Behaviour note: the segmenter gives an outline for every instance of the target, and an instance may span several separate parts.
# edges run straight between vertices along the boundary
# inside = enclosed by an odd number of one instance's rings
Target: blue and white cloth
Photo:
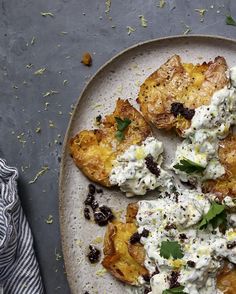
[[[44,292],[38,265],[33,248],[33,239],[31,231],[21,206],[17,191],[17,182],[18,174],[17,169],[7,166],[4,160],[0,159],[0,294],[43,294]]]

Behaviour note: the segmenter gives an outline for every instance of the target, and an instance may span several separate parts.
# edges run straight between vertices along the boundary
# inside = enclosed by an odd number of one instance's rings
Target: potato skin
[[[223,200],[226,195],[233,197],[231,198],[236,198],[236,135],[230,134],[228,137],[220,141],[218,155],[219,153],[219,159],[221,163],[225,168],[226,173],[221,177],[215,180],[209,180],[203,183],[203,189],[204,193],[211,192],[218,196],[219,200]]]
[[[112,275],[121,281],[133,285],[139,285],[138,279],[140,276],[144,276],[148,275],[148,271],[146,269],[143,265],[145,255],[143,246],[140,243],[140,247],[138,250],[136,247],[130,248],[129,239],[137,230],[135,223],[127,223],[117,222],[115,223],[111,223],[108,225],[106,233],[104,239],[104,258],[102,264]]]
[[[209,104],[212,94],[216,91],[224,87],[229,82],[225,72],[227,68],[226,60],[222,57],[216,57],[214,62],[210,62],[196,65],[182,63],[180,56],[174,55],[156,71],[149,76],[141,86],[137,101],[140,105],[140,108],[142,113],[146,119],[160,129],[168,129],[175,128],[180,135],[186,129],[190,127],[191,121],[186,119],[179,114],[176,118],[171,112],[171,104],[175,102],[183,103],[184,107],[191,109],[194,109],[200,106]]]
[[[86,176],[91,180],[107,187],[111,186],[109,179],[109,174],[112,168],[112,163],[115,158],[126,150],[130,146],[134,144],[141,144],[146,138],[152,134],[150,127],[141,114],[126,100],[118,99],[116,105],[114,112],[110,115],[105,116],[104,120],[103,120],[99,129],[91,130],[84,130],[80,132],[71,139],[69,143],[70,151],[72,157],[75,163]],[[131,120],[131,124],[125,129],[125,139],[120,142],[116,139],[115,135],[117,128],[115,117],[118,117],[122,119],[128,118]]]
[[[231,266],[230,268],[227,263],[226,263],[223,268],[219,273],[217,277],[217,288],[223,292],[221,293],[228,294],[235,294],[236,292],[236,270],[235,265],[232,270]]]

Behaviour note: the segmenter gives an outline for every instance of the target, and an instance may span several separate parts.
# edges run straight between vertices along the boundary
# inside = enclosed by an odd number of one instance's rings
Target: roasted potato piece
[[[84,130],[78,133],[75,137],[70,140],[70,151],[75,163],[86,176],[91,180],[100,184],[108,187],[111,185],[109,181],[109,174],[112,168],[112,163],[115,158],[126,150],[130,146],[134,144],[141,144],[151,133],[151,128],[139,112],[126,100],[117,99],[115,111],[110,115],[107,115],[102,122],[100,129],[90,130]],[[117,125],[115,117],[120,117],[123,121],[126,117],[131,120],[130,124],[125,130],[125,136],[124,140],[120,141],[115,137],[117,130]]]
[[[144,248],[143,250],[131,248],[132,255],[130,254],[129,249],[129,239],[137,230],[135,223],[124,223],[119,222],[115,223],[109,223],[107,230],[104,240],[104,258],[102,264],[111,274],[121,281],[133,285],[139,285],[138,280],[139,276],[144,276],[148,275],[148,271],[143,267],[144,257]],[[141,259],[141,256],[136,256],[141,253],[143,259]]]
[[[219,274],[217,278],[217,288],[223,292],[225,294],[235,294],[236,292],[236,269],[234,266],[232,269],[232,264],[230,268],[227,263],[223,268]]]
[[[210,180],[203,183],[203,192],[211,192],[216,194],[221,201],[226,195],[236,198],[236,135],[231,134],[226,138],[220,142],[219,151],[218,150],[219,158],[220,162],[225,168],[226,173],[221,177],[215,180]]]
[[[138,213],[138,203],[136,202],[137,203],[132,203],[128,204],[126,212],[126,222],[129,223],[135,222],[137,213]]]
[[[138,98],[137,100],[140,105],[141,111],[146,119],[160,129],[170,129],[174,127],[180,135],[185,129],[190,127],[192,115],[188,116],[189,111],[203,105],[209,104],[212,95],[215,91],[224,87],[229,82],[225,72],[227,68],[226,60],[222,57],[216,57],[214,61],[206,63],[194,65],[190,63],[182,63],[180,56],[174,55],[156,71],[147,78],[141,86]],[[177,115],[172,109],[172,103],[182,103],[185,109],[186,115]]]

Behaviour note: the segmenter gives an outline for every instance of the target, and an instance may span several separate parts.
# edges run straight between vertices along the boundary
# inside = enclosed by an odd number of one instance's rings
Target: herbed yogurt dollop
[[[227,136],[231,126],[236,123],[236,67],[230,69],[229,74],[230,75],[231,87],[226,87],[214,93],[212,97],[210,105],[204,105],[197,108],[191,122],[191,127],[185,131],[184,136],[186,138],[177,148],[174,161],[172,167],[179,176],[182,181],[185,181],[215,179],[219,177],[225,173],[224,168],[219,161],[218,156],[218,150],[219,140]]]
[[[232,263],[236,263],[236,231],[235,214],[228,213],[227,218],[227,225],[225,233],[217,227],[215,228],[210,224],[203,229],[199,229],[199,224],[209,211],[212,206],[210,199],[203,194],[192,190],[177,190],[166,194],[156,200],[139,201],[139,210],[136,218],[140,234],[144,229],[150,232],[147,238],[142,237],[141,242],[144,246],[146,254],[145,265],[152,277],[150,282],[151,290],[150,294],[162,294],[164,290],[174,286],[181,287],[185,293],[198,294],[217,294],[222,292],[216,288],[216,277],[217,273],[224,263],[224,259],[228,259]],[[163,257],[162,248],[162,244],[167,241],[177,243],[182,252],[178,258],[168,257],[170,258]]]
[[[169,185],[172,181],[172,177],[165,171],[161,168],[163,147],[163,143],[159,141],[153,137],[148,137],[143,143],[142,145],[133,145],[129,147],[126,151],[115,160],[113,166],[109,179],[112,185],[117,185],[120,187],[121,191],[125,192],[127,197],[130,197],[136,195],[145,195],[148,190],[153,190],[160,186],[165,187]]]

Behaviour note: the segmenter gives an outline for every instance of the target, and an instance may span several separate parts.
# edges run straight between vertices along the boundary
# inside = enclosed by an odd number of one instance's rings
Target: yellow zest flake
[[[49,126],[50,128],[54,128],[55,126],[53,122],[54,121],[49,120]]]
[[[101,277],[105,275],[103,274],[106,274],[107,270],[104,268],[101,269],[96,272],[96,275]]]
[[[171,260],[169,261],[171,266],[174,268],[179,268],[183,266],[184,264],[185,266],[185,261],[184,261],[180,259],[173,259],[175,260]]]
[[[98,236],[99,237],[97,237],[91,242],[94,244],[98,244],[103,242],[103,238]]]
[[[199,256],[209,255],[210,253],[208,248],[207,247],[204,247],[199,249],[198,248],[197,252]]]
[[[147,27],[147,21],[144,16],[145,15],[139,15],[140,20],[141,24],[143,27]]]
[[[39,177],[43,175],[43,174],[49,170],[49,167],[47,166],[46,166],[42,167],[42,168],[35,176],[30,182],[29,180],[29,184],[32,184],[36,182]]]
[[[111,0],[106,0],[105,4],[106,6],[105,14],[106,13],[107,15],[110,11],[111,5]]]
[[[144,159],[145,157],[145,153],[142,147],[138,147],[140,148],[137,148],[135,152],[135,156],[137,160]]]
[[[157,7],[162,8],[165,6],[166,2],[165,0],[159,0],[159,4],[157,4]]]
[[[205,198],[200,194],[198,195],[197,196],[198,201],[199,200],[203,200]]]
[[[41,16],[45,17],[50,16],[50,17],[54,17],[54,14],[50,12],[41,12],[41,14],[40,12]]]
[[[136,29],[130,26],[127,26],[127,31],[128,35],[129,35],[134,32],[136,31]]]
[[[207,9],[195,9],[195,11],[199,13],[201,17],[205,17],[204,16],[207,11]]]
[[[231,230],[227,232],[226,235],[228,241],[231,241],[235,239],[236,237],[236,231],[233,231]]]
[[[42,75],[46,70],[46,68],[42,68],[38,69],[38,70],[34,72],[34,75]]]

